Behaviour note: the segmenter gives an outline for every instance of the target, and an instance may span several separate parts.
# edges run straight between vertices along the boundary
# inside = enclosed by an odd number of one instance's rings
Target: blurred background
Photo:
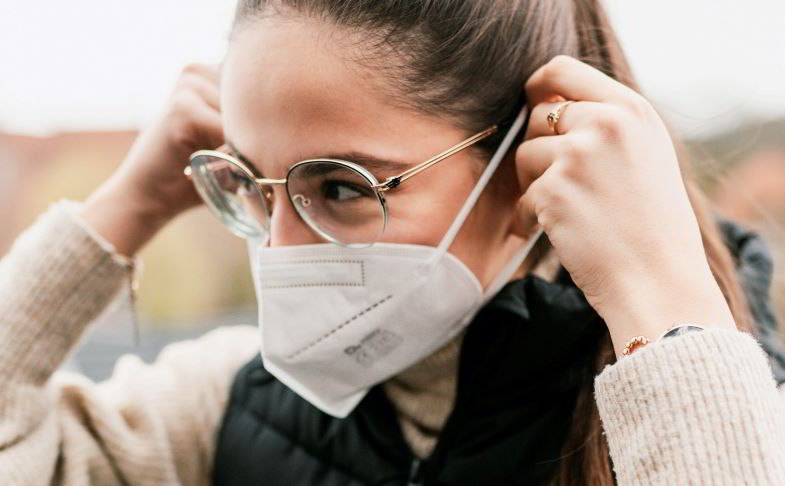
[[[98,0],[23,2],[1,1],[0,6],[0,193],[0,255],[6,252],[16,236],[53,202],[61,198],[82,200],[115,169],[135,137],[161,110],[182,67],[191,62],[218,63],[224,53],[235,2],[157,0],[136,2],[109,2]],[[644,93],[687,143],[699,181],[723,214],[758,229],[771,246],[777,269],[772,293],[781,315],[785,315],[785,155],[785,3],[780,0],[719,1],[709,0],[642,2],[607,0],[604,2]],[[144,264],[137,313],[142,335],[141,355],[152,355],[166,341],[196,334],[221,323],[255,323],[255,302],[243,241],[226,232],[202,208],[188,213],[166,228],[141,254]],[[100,377],[108,372],[109,355],[132,348],[130,313],[122,307],[103,319],[72,364]]]

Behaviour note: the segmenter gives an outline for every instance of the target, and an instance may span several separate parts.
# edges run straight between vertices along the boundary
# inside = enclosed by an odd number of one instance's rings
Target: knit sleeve
[[[711,329],[666,339],[649,345],[605,368],[595,379],[595,396],[619,485],[640,484],[665,485],[679,484],[776,485],[785,484],[785,395],[778,391],[764,352],[752,336],[744,332],[720,329]]]
[[[235,371],[259,349],[257,333],[253,327],[219,328],[196,340],[173,344],[165,348],[153,364],[146,364],[130,354],[118,360],[112,378],[97,384],[82,376],[57,370],[94,318],[110,303],[128,279],[128,262],[116,254],[74,217],[65,201],[51,207],[15,243],[0,265],[0,483],[18,485],[151,484],[208,484],[215,437]]]

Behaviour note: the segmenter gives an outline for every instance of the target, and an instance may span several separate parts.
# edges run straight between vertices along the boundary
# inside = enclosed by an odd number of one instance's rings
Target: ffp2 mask
[[[471,270],[447,251],[480,195],[524,124],[527,111],[524,107],[509,130],[438,247],[405,244],[377,243],[368,248],[350,248],[326,244],[268,247],[260,240],[249,240],[249,252],[259,308],[259,324],[261,335],[261,352],[265,368],[287,386],[321,410],[333,416],[344,417],[357,405],[371,387],[400,372],[436,350],[460,332],[487,300],[496,294],[520,265],[541,234],[541,229],[518,251],[485,291]]]

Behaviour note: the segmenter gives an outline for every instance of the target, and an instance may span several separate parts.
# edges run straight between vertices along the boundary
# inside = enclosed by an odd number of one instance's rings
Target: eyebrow
[[[384,159],[360,152],[354,151],[348,152],[336,152],[330,153],[316,157],[303,157],[296,160],[292,161],[291,165],[301,160],[314,159],[336,159],[348,161],[356,163],[362,166],[371,172],[392,173],[402,172],[416,164],[407,162]],[[235,146],[227,140],[226,144],[238,159],[250,166],[255,168],[260,174],[259,166],[251,161],[248,157],[239,152]]]

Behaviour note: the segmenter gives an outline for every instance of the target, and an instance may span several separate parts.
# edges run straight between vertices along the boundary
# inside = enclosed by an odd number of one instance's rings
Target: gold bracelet
[[[675,324],[671,326],[656,339],[656,342],[668,337],[681,335],[691,331],[700,331],[705,329],[704,327],[692,324]],[[638,348],[646,345],[651,342],[649,339],[642,335],[640,336],[636,336],[630,339],[626,344],[622,352],[622,355],[628,355]]]
[[[636,336],[630,339],[626,344],[622,352],[623,355],[628,355],[638,348],[643,346],[649,343],[649,339],[641,335],[642,336]]]

